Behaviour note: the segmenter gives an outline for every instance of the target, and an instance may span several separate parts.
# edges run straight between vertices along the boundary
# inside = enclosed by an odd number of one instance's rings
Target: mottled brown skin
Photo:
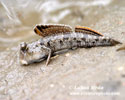
[[[73,33],[61,34],[57,34],[49,36],[42,38],[39,40],[35,42],[29,43],[30,44],[22,43],[20,46],[20,61],[22,65],[28,65],[35,62],[39,62],[44,60],[47,59],[47,61],[46,66],[49,63],[51,56],[55,55],[56,52],[67,49],[82,48],[87,48],[101,46],[113,46],[120,43],[121,42],[119,42],[107,37],[94,36],[94,35],[79,33],[75,33],[71,32]]]
[[[75,47],[80,48],[86,48],[100,46],[113,46],[120,43],[121,42],[119,42],[107,37],[100,37],[92,35],[79,33],[68,33],[66,34],[59,34],[46,37],[42,39],[41,40],[41,45],[45,45],[47,47],[52,48],[50,49],[54,52],[65,49],[71,49]]]
[[[49,62],[52,55],[58,54],[56,52],[67,49],[86,48],[101,46],[113,46],[121,43],[119,42],[107,37],[104,37],[102,34],[95,31],[89,28],[84,27],[80,27],[80,26],[75,28],[75,32],[73,32],[71,27],[66,25],[37,25],[34,30],[38,35],[42,36],[43,37],[39,40],[38,41],[27,44],[28,43],[21,43],[20,46],[20,61],[22,65],[27,65],[35,62],[39,62],[44,60],[47,59],[46,66]]]

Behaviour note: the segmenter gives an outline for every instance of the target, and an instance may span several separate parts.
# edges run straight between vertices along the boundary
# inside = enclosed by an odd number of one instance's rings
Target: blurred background
[[[124,4],[124,0],[76,0],[50,0],[0,0],[0,41],[1,47],[0,45],[0,50],[4,50],[7,47],[11,45],[16,45],[21,41],[26,41],[33,39],[37,37],[34,33],[33,30],[33,26],[34,28],[36,24],[50,24],[48,23],[54,24],[67,24],[72,26],[73,27],[77,25],[80,25],[92,27],[94,25],[108,13],[112,12],[117,9],[122,8],[120,7],[125,6]]]

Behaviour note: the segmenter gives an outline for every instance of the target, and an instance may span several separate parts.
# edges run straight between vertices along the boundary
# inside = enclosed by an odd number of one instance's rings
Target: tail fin
[[[96,46],[114,46],[118,44],[122,44],[122,43],[111,38],[107,37],[98,37],[94,40],[96,40]]]
[[[122,44],[122,43],[113,39],[111,39],[111,45],[114,46],[118,44]]]

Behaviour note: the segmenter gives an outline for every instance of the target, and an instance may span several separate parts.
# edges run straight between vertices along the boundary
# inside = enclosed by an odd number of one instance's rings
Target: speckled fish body
[[[73,32],[75,33],[60,34],[49,36],[42,39],[41,39],[40,43],[41,41],[41,45],[44,45],[50,48],[52,48],[50,49],[54,52],[64,49],[71,49],[75,47],[80,48],[96,47],[97,46],[112,46],[117,43],[116,42],[116,41],[110,38],[106,37],[96,36],[87,34],[77,33]]]
[[[55,52],[66,49],[81,48],[86,48],[100,46],[112,46],[120,43],[110,38],[102,36],[95,36],[93,35],[73,32],[72,33],[62,34],[56,34],[42,38],[39,40],[35,42],[28,44],[25,43],[21,44],[20,55],[21,60],[22,58],[21,62],[23,65],[27,65],[31,63],[37,62],[47,59],[48,55],[49,55],[49,51],[51,51],[51,55],[53,55]]]

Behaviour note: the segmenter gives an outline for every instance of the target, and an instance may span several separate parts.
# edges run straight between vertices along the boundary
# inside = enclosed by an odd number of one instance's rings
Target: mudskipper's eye
[[[22,42],[20,45],[20,50],[24,51],[28,50],[27,45],[25,42]]]

